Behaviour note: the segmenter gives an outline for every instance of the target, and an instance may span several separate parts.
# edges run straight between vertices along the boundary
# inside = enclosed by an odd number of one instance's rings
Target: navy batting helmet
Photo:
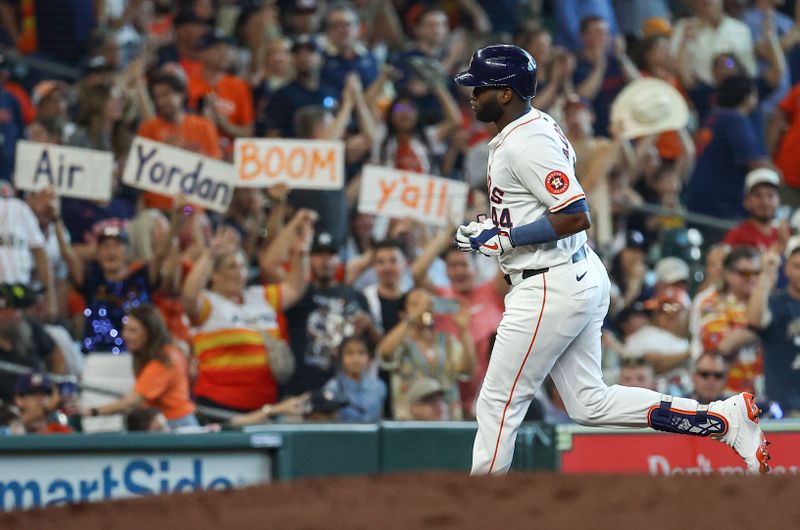
[[[518,46],[510,45],[490,45],[475,51],[467,70],[456,75],[454,79],[460,85],[472,87],[496,87],[507,86],[513,89],[521,98],[528,100],[534,97],[536,90],[536,81],[537,65],[535,59],[526,51]]]

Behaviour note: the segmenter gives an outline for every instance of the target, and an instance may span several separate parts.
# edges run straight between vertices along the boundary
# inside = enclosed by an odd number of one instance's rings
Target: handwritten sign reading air
[[[360,212],[377,214],[392,217],[407,217],[438,226],[446,226],[449,222],[460,223],[463,217],[467,199],[468,187],[465,183],[418,173],[408,172],[379,166],[367,165],[363,169],[358,206]]]
[[[14,183],[17,189],[35,191],[47,187],[53,187],[60,196],[97,200],[110,200],[112,193],[113,156],[110,152],[19,140],[16,145],[16,161],[14,175]]]
[[[281,183],[287,184],[291,189],[341,189],[344,184],[344,142],[336,141],[258,139],[240,139],[235,140],[234,151],[234,165],[236,169],[236,187],[268,187]]]
[[[137,136],[132,146],[123,175],[123,182],[133,187],[175,197],[181,194],[185,196],[188,202],[219,212],[226,212],[234,190],[232,165],[188,151]]]

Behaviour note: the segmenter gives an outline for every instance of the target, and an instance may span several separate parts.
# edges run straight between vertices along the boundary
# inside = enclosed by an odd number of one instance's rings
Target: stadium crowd
[[[91,419],[124,412],[129,430],[197,429],[218,422],[214,409],[235,413],[224,421],[232,426],[271,421],[459,420],[472,418],[508,287],[494,260],[461,253],[452,244],[454,227],[437,228],[407,219],[376,216],[358,211],[361,168],[367,163],[465,181],[470,187],[466,219],[490,210],[485,182],[488,142],[497,131],[472,116],[469,92],[450,81],[478,47],[492,42],[517,43],[538,61],[538,93],[532,104],[557,119],[579,155],[576,169],[592,210],[591,244],[604,259],[615,288],[603,338],[606,382],[641,386],[709,402],[731,392],[754,391],[767,417],[780,418],[800,415],[800,237],[800,139],[800,3],[777,0],[355,0],[351,3],[319,0],[0,0],[0,373],[0,433],[70,432]],[[343,141],[347,176],[343,190],[235,189],[227,214],[121,184],[121,174],[136,135],[230,162],[235,138],[260,137]],[[59,197],[51,187],[30,193],[13,189],[16,144],[21,139],[111,152],[115,161],[113,198],[105,201]],[[692,111],[687,128],[626,140],[610,120],[612,103],[628,83],[643,77],[658,78],[678,90]],[[527,417],[554,422],[569,421],[555,387],[548,379]],[[119,387],[121,398],[90,401],[58,375],[72,375],[88,387]],[[23,376],[8,370],[9,363],[32,370]]]

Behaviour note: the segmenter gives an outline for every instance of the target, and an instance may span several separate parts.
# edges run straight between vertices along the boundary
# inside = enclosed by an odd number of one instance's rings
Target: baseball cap
[[[654,36],[670,36],[672,32],[672,27],[670,22],[667,18],[661,17],[648,17],[642,24],[641,29],[642,37],[646,38]]]
[[[587,101],[582,98],[578,95],[573,93],[567,96],[563,104],[563,111],[582,108],[589,109],[591,108]]]
[[[290,10],[294,12],[315,12],[319,9],[319,4],[318,0],[295,0],[291,3]]]
[[[745,181],[745,193],[749,193],[757,185],[764,184],[768,184],[778,188],[781,184],[781,179],[779,174],[773,169],[765,167],[761,167],[753,170],[747,173]]]
[[[409,403],[415,403],[436,395],[443,395],[445,391],[441,384],[437,380],[430,378],[421,378],[414,381],[409,389],[407,396]]]
[[[687,292],[683,289],[679,287],[670,286],[665,288],[659,289],[654,297],[646,301],[644,305],[645,308],[652,311],[661,309],[670,312],[674,312],[680,309],[688,309],[691,305],[691,300]]]
[[[336,411],[349,405],[349,401],[338,396],[332,391],[323,389],[319,389],[311,392],[309,399],[310,408],[312,412],[331,413]]]
[[[185,7],[180,10],[173,20],[173,24],[175,27],[186,24],[209,24],[209,21],[197,14],[196,10],[190,7]]]
[[[672,284],[681,281],[689,281],[690,277],[690,271],[687,263],[681,259],[676,257],[667,257],[659,260],[655,267],[656,283]]]
[[[786,245],[785,254],[786,258],[790,257],[795,251],[800,250],[800,236],[796,235],[789,238]]]
[[[33,373],[20,375],[17,379],[15,387],[15,395],[23,396],[38,393],[44,393],[49,394],[53,388],[51,381],[45,373],[35,372]]]
[[[108,63],[105,57],[101,56],[94,56],[87,62],[84,70],[84,74],[104,73],[113,71],[114,69],[112,65]]]
[[[41,102],[52,94],[58,91],[65,92],[67,91],[67,86],[65,82],[54,80],[45,80],[36,84],[33,89],[31,99],[34,106],[38,106]]]
[[[97,236],[97,244],[108,238],[115,238],[127,244],[128,240],[128,236],[127,231],[120,227],[115,225],[105,225]]]
[[[215,30],[205,34],[197,41],[197,50],[205,50],[219,44],[226,44],[230,45],[233,44],[233,40],[220,30]]]
[[[319,253],[323,252],[334,253],[338,253],[338,246],[335,242],[333,236],[327,232],[318,232],[314,237],[311,249],[311,253]]]
[[[38,289],[31,285],[20,283],[2,283],[0,286],[0,309],[8,308],[21,309],[26,309],[35,303],[41,293],[41,289]]]
[[[320,47],[316,40],[310,35],[301,35],[297,37],[293,40],[292,45],[291,51],[294,52],[301,48],[305,48],[309,49],[313,51],[320,51]]]

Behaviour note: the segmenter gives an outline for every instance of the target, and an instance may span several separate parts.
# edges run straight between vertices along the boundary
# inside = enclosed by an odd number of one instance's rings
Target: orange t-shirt
[[[241,79],[230,75],[224,75],[216,85],[212,87],[202,75],[189,76],[188,87],[188,105],[190,109],[199,110],[200,100],[209,94],[214,93],[216,97],[216,109],[219,114],[226,117],[235,126],[246,126],[254,124],[254,109],[251,89],[247,83]],[[227,154],[232,153],[233,145],[232,138],[220,129],[223,151]]]
[[[135,388],[136,392],[143,397],[148,406],[158,408],[169,421],[181,418],[193,412],[195,408],[189,397],[188,374],[188,364],[184,355],[175,346],[169,345],[165,348],[171,362],[170,366],[164,365],[161,361],[153,360],[146,364],[136,379]]]
[[[788,127],[774,156],[774,161],[783,174],[785,184],[794,188],[800,188],[800,149],[797,148],[800,144],[800,84],[796,84],[793,88],[781,102],[779,106],[786,116]]]
[[[205,117],[186,113],[179,123],[170,122],[158,116],[146,121],[141,124],[138,132],[139,136],[205,155],[212,158],[222,158],[222,152],[219,145],[219,138],[216,127],[212,122]],[[171,209],[174,204],[174,198],[151,192],[144,192],[143,197],[146,208]]]

